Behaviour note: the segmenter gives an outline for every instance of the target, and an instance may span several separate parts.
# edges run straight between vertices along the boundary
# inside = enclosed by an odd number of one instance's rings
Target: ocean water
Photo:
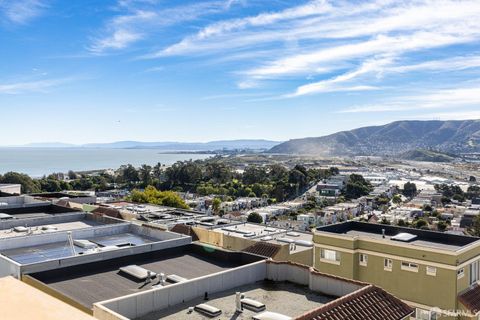
[[[148,149],[99,149],[77,148],[0,148],[0,174],[11,171],[19,172],[27,174],[33,177],[40,177],[55,172],[68,172],[69,170],[80,171],[102,169],[115,169],[124,164],[131,164],[137,167],[143,164],[154,165],[159,162],[166,165],[170,165],[178,161],[204,159],[212,156],[207,154],[166,154],[162,153],[158,150]]]

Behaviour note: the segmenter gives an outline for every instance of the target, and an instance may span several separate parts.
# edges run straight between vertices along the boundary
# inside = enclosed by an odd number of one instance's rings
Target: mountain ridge
[[[324,136],[290,140],[275,146],[267,152],[272,153],[299,154],[306,154],[326,156],[386,155],[396,155],[417,149],[427,149],[450,153],[480,152],[480,120],[451,120],[447,121],[435,120],[401,120],[384,125],[363,127],[347,131],[342,131]]]
[[[142,149],[140,148],[157,149],[167,151],[205,151],[223,149],[269,149],[275,145],[276,145],[282,142],[262,139],[240,139],[236,140],[220,140],[205,142],[176,142],[172,141],[146,142],[129,140],[106,143],[71,144],[59,142],[31,143],[19,146],[12,146],[10,147],[51,148],[82,148],[105,149]]]

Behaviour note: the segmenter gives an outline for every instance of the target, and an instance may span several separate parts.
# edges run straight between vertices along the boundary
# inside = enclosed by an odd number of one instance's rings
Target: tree
[[[266,168],[250,165],[244,170],[242,180],[244,184],[249,185],[256,183],[262,183],[266,182],[267,177],[267,173],[265,169]]]
[[[133,165],[129,164],[120,167],[120,179],[125,183],[135,183],[139,181],[139,176],[137,171]]]
[[[469,178],[469,182],[476,182],[477,181],[475,176],[470,176]]]
[[[472,230],[473,235],[478,237],[479,235],[480,237],[480,215],[477,215],[474,219],[473,221]]]
[[[184,201],[176,192],[170,191],[158,191],[154,186],[148,186],[143,192],[138,190],[133,190],[128,200],[139,203],[147,203],[185,209],[189,209],[189,208]]]
[[[366,181],[362,175],[355,174],[351,174],[348,179],[347,183],[343,192],[347,199],[356,199],[362,196],[367,195],[373,190],[373,186],[367,181]]]
[[[423,219],[420,219],[416,221],[414,225],[416,227],[414,228],[422,229],[426,227],[428,227],[428,223],[427,221]]]
[[[256,212],[253,212],[249,214],[247,218],[247,221],[253,223],[263,223],[263,219],[261,215]]]
[[[37,193],[41,191],[40,185],[39,185],[38,181],[32,179],[32,178],[25,174],[14,172],[7,172],[1,177],[0,182],[0,183],[15,184],[20,184],[21,186],[21,192],[24,193]]]
[[[395,204],[400,204],[402,201],[402,199],[400,195],[397,194],[393,196],[392,201]]]
[[[447,226],[447,223],[443,221],[439,221],[437,225],[437,227],[438,231],[442,231],[442,232],[446,230]]]
[[[416,184],[411,182],[408,182],[404,184],[404,187],[402,192],[404,196],[412,198],[413,197],[417,194],[417,189]]]
[[[152,168],[151,166],[144,164],[140,167],[139,172],[139,177],[142,182],[143,186],[145,186],[145,187],[151,184],[152,182],[152,175],[151,177]]]
[[[77,174],[74,171],[70,170],[69,169],[67,176],[68,174],[68,178],[71,180],[74,180],[78,178]]]
[[[212,208],[215,214],[218,214],[220,210],[220,206],[222,201],[221,200],[220,198],[214,198],[212,202]]]

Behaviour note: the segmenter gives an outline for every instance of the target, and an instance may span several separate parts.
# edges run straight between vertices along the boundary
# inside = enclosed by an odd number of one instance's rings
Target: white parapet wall
[[[308,286],[310,290],[332,296],[340,297],[358,290],[364,287],[368,284],[318,272],[313,268],[303,265],[287,262],[283,262],[267,261],[267,279],[277,281],[285,281]]]
[[[150,237],[156,241],[131,247],[125,247],[114,250],[68,257],[29,264],[20,264],[0,254],[0,276],[11,275],[19,279],[22,274],[41,272],[60,268],[70,266],[105,260],[125,256],[160,250],[187,245],[192,242],[192,237],[170,232],[137,226],[127,222],[121,222],[100,226],[72,230],[72,235],[74,239],[88,239],[97,237],[113,235],[128,232]],[[0,250],[14,249],[59,242],[63,242],[67,243],[67,231],[60,231],[46,234],[13,237],[0,240]]]
[[[159,288],[141,292],[101,302],[95,303],[93,309],[94,317],[101,320],[117,320],[134,319],[148,314],[152,312],[162,310],[194,299],[203,296],[205,293],[212,294],[249,284],[265,279],[267,271],[266,268],[266,262],[263,260],[257,262],[197,278]]]

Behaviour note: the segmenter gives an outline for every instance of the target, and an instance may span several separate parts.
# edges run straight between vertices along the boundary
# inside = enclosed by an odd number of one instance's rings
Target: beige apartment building
[[[416,308],[416,318],[428,320],[439,319],[480,319],[480,288],[478,283],[480,278],[480,238],[385,225],[350,221],[318,228],[314,234],[314,267],[321,272],[369,283],[379,286]]]

